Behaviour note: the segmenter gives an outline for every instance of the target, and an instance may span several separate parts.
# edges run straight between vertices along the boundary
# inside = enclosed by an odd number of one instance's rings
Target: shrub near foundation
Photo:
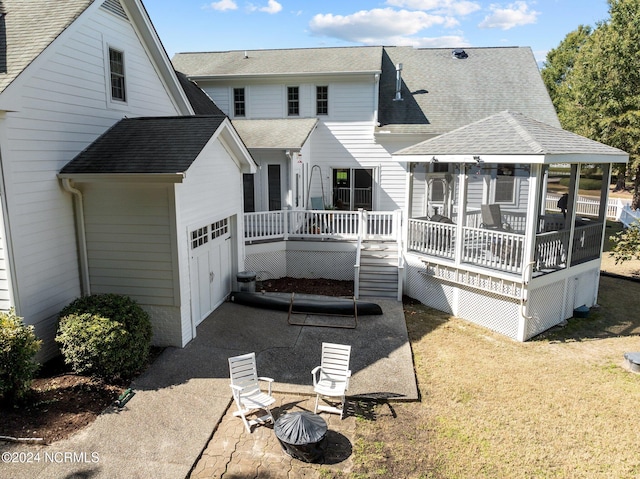
[[[130,378],[144,366],[149,355],[152,331],[149,315],[133,300],[126,296],[111,294],[85,296],[76,300],[61,311],[56,340],[59,344],[65,361],[76,373],[93,375],[107,379]]]
[[[39,366],[33,359],[38,351],[41,343],[36,337],[32,326],[24,325],[22,319],[16,315],[12,308],[9,312],[0,312],[0,399],[12,402],[22,397],[29,390],[33,377]]]

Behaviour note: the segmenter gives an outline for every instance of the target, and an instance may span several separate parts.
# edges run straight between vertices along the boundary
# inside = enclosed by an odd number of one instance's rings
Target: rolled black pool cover
[[[327,439],[326,441],[327,426],[326,421],[318,415],[305,411],[285,414],[277,419],[274,426],[274,431],[284,451],[291,456],[297,459],[307,462],[316,462],[323,458],[326,448]]]
[[[292,313],[299,313],[337,315],[354,315],[354,299],[349,299],[322,295],[294,294],[293,301]],[[236,303],[249,306],[285,311],[289,311],[292,297],[292,293],[265,292],[254,293],[241,291],[231,293],[230,300]],[[365,315],[382,315],[382,309],[378,304],[370,302],[363,302],[355,300],[358,316]]]

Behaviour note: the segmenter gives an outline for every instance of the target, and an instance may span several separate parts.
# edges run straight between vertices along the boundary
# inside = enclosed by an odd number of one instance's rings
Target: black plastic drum
[[[283,449],[288,455],[305,462],[317,462],[323,458],[326,448],[327,438],[326,440],[327,426],[326,421],[321,417],[310,412],[303,411],[284,414],[276,420],[274,427],[274,431]]]

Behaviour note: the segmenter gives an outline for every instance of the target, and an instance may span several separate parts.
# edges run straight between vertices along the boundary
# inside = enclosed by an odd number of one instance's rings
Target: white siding
[[[85,221],[91,290],[92,294],[113,293],[129,295],[151,314],[154,334],[153,342],[157,345],[182,346],[178,325],[180,321],[178,292],[176,282],[174,259],[175,250],[173,186],[124,183],[92,183],[81,186],[84,196]]]
[[[230,228],[235,245],[232,249],[235,266],[245,263],[243,257],[244,249],[244,236],[241,230],[233,230],[243,223],[236,218],[242,218],[242,175],[239,168],[218,140],[214,140],[208,144],[188,171],[184,183],[176,185],[176,196],[178,207],[177,232],[178,236],[180,283],[180,293],[182,305],[182,329],[183,345],[192,339],[191,312],[189,301],[191,297],[189,268],[190,248],[189,233],[194,229],[214,221],[231,217]]]
[[[227,115],[233,116],[233,88],[245,88],[246,114],[247,119],[268,118],[288,118],[287,87],[298,87],[300,99],[300,118],[316,117],[316,86],[327,86],[329,94],[329,114],[319,117],[328,121],[373,121],[375,105],[375,84],[372,76],[360,76],[355,78],[333,79],[321,78],[292,78],[285,80],[256,80],[218,81],[214,82],[203,80],[197,83]]]
[[[369,122],[321,122],[312,138],[312,163],[321,167],[325,190],[325,194],[329,197],[332,185],[331,168],[374,168],[374,209],[389,211],[402,208],[405,202],[406,180],[406,174],[403,165],[392,160],[390,154],[380,145],[375,142],[373,136],[373,125]],[[320,196],[320,181],[317,175],[313,177],[311,196]]]
[[[3,94],[18,96],[19,111],[7,113],[0,125],[0,133],[3,144],[3,170],[9,214],[6,220],[10,226],[16,279],[19,290],[16,307],[27,323],[36,325],[36,331],[45,341],[41,356],[44,360],[54,353],[52,339],[57,314],[61,308],[80,294],[72,199],[60,186],[55,174],[79,152],[123,116],[174,115],[178,113],[131,25],[122,19],[102,9],[90,7],[90,15],[84,15],[63,33]],[[117,110],[107,108],[108,82],[105,77],[105,40],[114,38],[125,53],[128,103]]]
[[[374,208],[380,210],[394,210],[404,207],[406,192],[406,171],[404,165],[392,160],[390,152],[374,138],[374,113],[376,106],[376,85],[372,76],[361,75],[350,78],[292,78],[285,80],[255,80],[199,82],[200,86],[205,90],[225,113],[232,115],[230,100],[234,87],[245,87],[247,118],[287,118],[287,86],[298,86],[300,94],[300,117],[316,117],[316,86],[327,86],[329,94],[329,115],[318,116],[320,122],[310,141],[310,150],[305,160],[311,158],[309,168],[317,164],[321,169],[326,204],[331,203],[331,168],[372,168],[374,172]],[[321,197],[320,176],[316,167],[313,174],[310,197]],[[306,189],[308,177],[304,177],[304,185]],[[400,146],[394,143],[394,150]],[[293,174],[290,180],[296,182]],[[295,183],[289,187],[295,190]]]

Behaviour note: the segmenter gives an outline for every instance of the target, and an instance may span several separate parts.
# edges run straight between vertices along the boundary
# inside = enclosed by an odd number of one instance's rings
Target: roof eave
[[[371,71],[343,71],[321,72],[297,72],[275,73],[250,73],[246,74],[238,73],[195,75],[185,73],[189,79],[197,82],[200,81],[209,81],[235,79],[254,79],[286,77],[305,77],[334,76],[371,75],[376,75],[381,74],[381,70],[373,70]]]
[[[439,162],[446,163],[468,163],[472,164],[479,163],[530,164],[565,164],[594,163],[598,164],[619,163],[627,163],[629,158],[627,154],[622,153],[616,154],[595,154],[587,153],[555,154],[547,154],[543,153],[535,154],[484,154],[480,153],[476,154],[441,154],[433,153],[431,154],[407,154],[393,155],[394,159],[400,162],[417,163]]]
[[[186,176],[186,172],[177,172],[175,173],[58,173],[57,176],[60,179],[67,179],[72,180],[77,183],[91,183],[110,182],[133,183],[162,183],[175,184],[183,182]]]

